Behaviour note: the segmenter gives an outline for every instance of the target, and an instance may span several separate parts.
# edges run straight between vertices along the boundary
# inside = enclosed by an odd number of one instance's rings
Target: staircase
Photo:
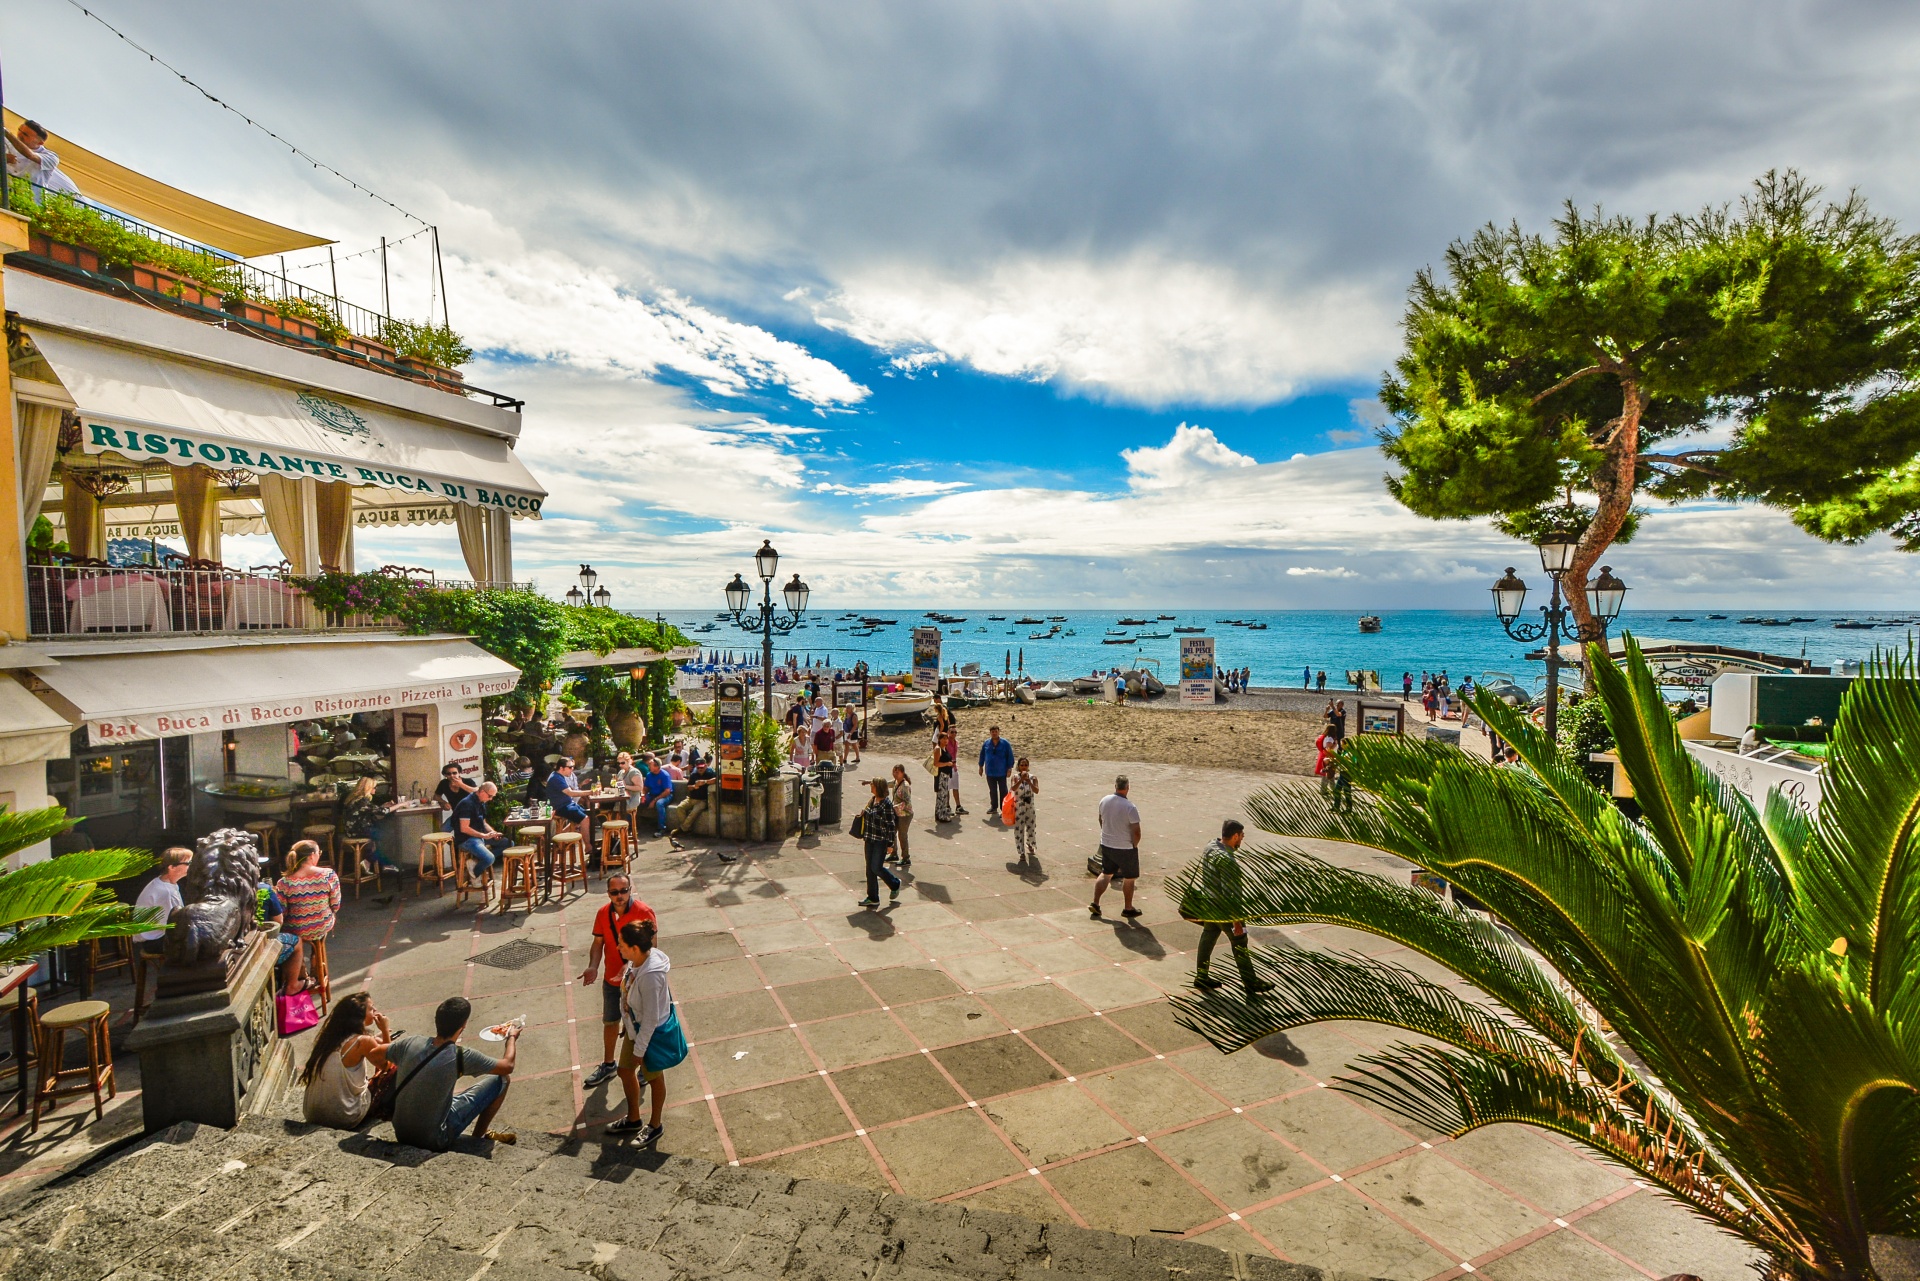
[[[692,1281],[725,1277],[729,1281],[1033,1281],[1045,1272],[1115,1281],[1332,1281],[1321,1270],[1159,1237],[1131,1237],[702,1161],[542,1134],[523,1134],[514,1147],[464,1140],[451,1152],[434,1154],[370,1134],[344,1132],[254,1115],[230,1131],[184,1123],[150,1136],[125,1153],[0,1200],[0,1281],[356,1281],[386,1276],[419,1281]]]

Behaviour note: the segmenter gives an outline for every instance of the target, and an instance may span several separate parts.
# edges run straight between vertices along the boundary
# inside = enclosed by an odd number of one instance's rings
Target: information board
[[[941,660],[942,633],[938,627],[915,627],[912,633],[912,664],[913,684],[916,689],[937,690]]]
[[[744,792],[746,785],[746,689],[743,682],[736,680],[723,680],[716,688],[716,752],[721,790],[725,792]]]
[[[1182,703],[1208,705],[1216,702],[1215,638],[1207,636],[1182,636],[1179,643],[1180,665],[1180,690]]]

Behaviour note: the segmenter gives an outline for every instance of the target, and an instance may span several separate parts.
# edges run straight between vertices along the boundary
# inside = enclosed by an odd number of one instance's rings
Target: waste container
[[[822,762],[814,767],[820,782],[821,790],[819,820],[821,827],[837,827],[841,824],[842,806],[842,770],[836,763]]]

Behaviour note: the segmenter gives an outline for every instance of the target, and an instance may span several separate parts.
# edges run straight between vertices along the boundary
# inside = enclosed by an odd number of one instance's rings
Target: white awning
[[[326,481],[389,490],[437,505],[458,503],[503,510],[517,517],[537,517],[546,494],[505,440],[363,402],[349,403],[319,391],[234,374],[155,353],[93,341],[36,325],[26,325],[35,345],[73,399],[83,425],[82,448],[89,455],[112,454],[137,462],[162,461]]]
[[[360,640],[328,637],[304,643],[267,644],[213,643],[195,647],[93,653],[63,650],[58,665],[34,673],[87,722],[90,743],[100,745],[174,735],[243,728],[505,694],[517,686],[519,670],[461,638]]]
[[[0,767],[25,764],[40,760],[63,759],[69,756],[70,736],[74,726],[12,679],[0,675]]]

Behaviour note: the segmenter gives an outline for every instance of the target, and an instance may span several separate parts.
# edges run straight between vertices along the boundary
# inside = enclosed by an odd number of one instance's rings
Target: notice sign
[[[1183,636],[1179,641],[1181,702],[1185,704],[1209,705],[1215,703],[1215,638],[1204,636]]]
[[[746,755],[746,690],[743,682],[736,680],[724,680],[716,687],[716,746],[721,790],[727,792],[744,792],[746,785],[745,761]]]
[[[350,693],[278,700],[200,706],[88,721],[90,742],[94,747],[166,736],[290,723],[315,718],[469,700],[512,693],[518,683],[517,672],[503,675],[470,677]],[[477,742],[473,753],[477,760]]]
[[[912,633],[912,667],[913,685],[916,689],[937,690],[941,660],[942,633],[938,627],[915,627]]]

